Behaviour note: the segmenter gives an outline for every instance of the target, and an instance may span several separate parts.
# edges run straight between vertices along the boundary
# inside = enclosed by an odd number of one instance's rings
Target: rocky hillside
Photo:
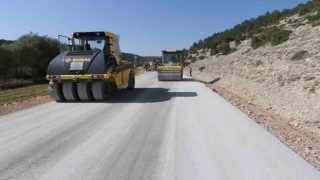
[[[288,41],[276,46],[266,45],[257,49],[251,49],[251,39],[244,40],[236,47],[236,51],[227,55],[220,55],[210,56],[208,51],[201,51],[198,56],[191,55],[195,57],[204,59],[191,64],[193,68],[195,76],[208,82],[218,77],[222,79],[218,83],[226,87],[229,87],[236,92],[240,92],[247,91],[256,96],[252,100],[268,108],[271,106],[279,113],[284,113],[297,119],[320,124],[320,51],[320,26],[313,27],[306,23],[306,25],[301,25],[297,28],[295,24],[286,24],[286,28],[290,29],[294,32],[290,36]],[[289,22],[293,19],[298,20],[301,24],[304,19],[293,16],[282,21],[282,23]]]
[[[266,127],[271,123],[275,123],[273,129],[279,131],[274,133],[282,140],[307,159],[320,167],[320,143],[319,141],[320,133],[320,27],[308,23],[304,16],[294,15],[284,19],[276,26],[281,26],[288,30],[292,31],[287,41],[272,47],[270,42],[256,49],[252,49],[251,38],[242,41],[237,46],[235,42],[229,42],[230,47],[234,48],[234,51],[226,55],[221,53],[210,56],[210,50],[199,50],[194,54],[189,55],[189,62],[194,61],[190,65],[193,70],[193,76],[197,79],[211,84],[213,88],[217,88],[224,92],[219,92],[227,99],[237,104],[241,98],[243,104],[251,105],[257,109],[255,116],[260,122],[264,121]],[[270,114],[271,119],[262,118],[265,112]],[[186,68],[184,73],[188,74],[188,68]],[[250,116],[252,111],[247,111]],[[246,105],[240,104],[241,108]]]

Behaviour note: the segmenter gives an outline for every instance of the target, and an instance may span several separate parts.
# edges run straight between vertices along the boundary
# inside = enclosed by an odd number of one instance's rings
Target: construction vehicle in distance
[[[58,35],[61,53],[51,61],[48,67],[46,79],[50,81],[48,87],[49,94],[53,100],[58,102],[69,101],[103,101],[107,99],[112,91],[115,91],[120,88],[133,89],[135,85],[135,80],[133,67],[133,63],[122,61],[119,45],[119,35],[108,32],[74,32],[70,37]],[[63,44],[62,39],[66,40]]]
[[[157,68],[158,74],[158,79],[159,81],[168,80],[182,80],[183,78],[183,64],[184,60],[183,51],[181,50],[163,50],[162,53],[162,59]]]

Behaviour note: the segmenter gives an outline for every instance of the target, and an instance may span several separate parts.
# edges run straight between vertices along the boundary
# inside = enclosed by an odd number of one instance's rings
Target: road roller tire
[[[68,82],[63,84],[63,94],[66,100],[69,101],[78,101],[80,100],[77,92],[77,87],[76,83],[72,82]]]
[[[108,81],[99,81],[97,82],[93,82],[92,85],[92,91],[94,99],[98,101],[103,101],[108,100],[106,99],[110,96],[111,92],[111,87]]]
[[[52,81],[50,81],[48,87],[48,93],[51,98],[55,101],[58,102],[62,102],[66,100],[62,92],[62,85],[59,83],[55,83]]]
[[[130,73],[129,76],[128,85],[127,89],[130,90],[134,89],[135,85],[135,77],[133,73]]]
[[[91,84],[87,82],[80,82],[82,83],[77,83],[77,92],[80,100],[83,101],[93,101],[94,99],[92,92]]]

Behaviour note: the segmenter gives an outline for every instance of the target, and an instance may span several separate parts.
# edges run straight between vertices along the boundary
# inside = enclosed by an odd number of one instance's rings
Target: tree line
[[[319,20],[320,16],[320,0],[312,0],[304,4],[300,4],[292,9],[285,9],[281,11],[276,10],[270,13],[270,12],[265,13],[265,14],[253,19],[247,20],[233,27],[222,32],[214,33],[213,35],[194,43],[189,49],[190,53],[195,53],[201,49],[209,49],[211,56],[218,53],[222,53],[224,54],[228,53],[231,49],[228,44],[233,41],[235,41],[236,45],[241,43],[241,41],[250,38],[255,38],[252,40],[256,41],[252,44],[252,48],[256,48],[265,43],[270,42],[274,45],[281,43],[288,39],[288,37],[291,32],[285,30],[281,27],[275,28],[269,26],[273,26],[279,24],[280,20],[295,14],[303,15],[307,15],[307,19],[312,20]],[[309,13],[314,14],[312,15],[308,15]],[[272,39],[273,36],[277,36],[276,37]]]
[[[33,33],[29,33],[22,36],[15,41],[0,40],[0,84],[4,83],[8,80],[13,79],[26,79],[31,80],[35,83],[45,82],[44,78],[46,74],[47,67],[50,62],[53,58],[59,54],[58,40]]]

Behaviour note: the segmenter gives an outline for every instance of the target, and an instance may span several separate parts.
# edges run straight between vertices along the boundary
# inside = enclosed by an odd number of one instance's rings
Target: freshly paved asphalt
[[[316,169],[240,111],[204,85],[187,77],[182,81],[157,81],[156,72],[149,72],[136,77],[136,89],[131,91],[122,90],[113,95],[107,102],[69,103],[60,103],[52,102],[0,117],[0,179],[110,179],[114,180],[127,179],[183,179],[287,179],[295,179],[320,180],[320,174]]]

